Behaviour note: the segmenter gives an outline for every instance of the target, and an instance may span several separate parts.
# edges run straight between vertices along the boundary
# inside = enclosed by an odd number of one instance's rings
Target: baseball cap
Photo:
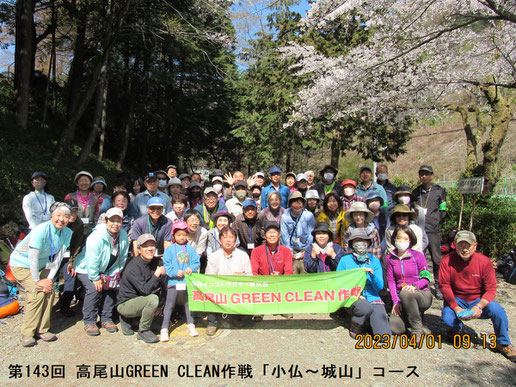
[[[160,206],[164,207],[165,205],[165,204],[162,198],[158,196],[156,196],[150,198],[147,203],[147,207],[154,206]]]
[[[74,199],[68,199],[64,201],[64,202],[69,205],[71,209],[78,209],[79,207],[78,202]]]
[[[264,228],[264,232],[267,232],[269,229],[274,228],[280,231],[280,227],[278,223],[274,221],[268,221],[265,226]]]
[[[192,181],[190,185],[190,189],[194,187],[197,187],[202,188],[200,183],[196,181]]]
[[[236,189],[241,187],[242,188],[247,189],[247,183],[244,181],[240,180],[236,182],[235,181],[234,188]]]
[[[154,236],[153,235],[149,233],[145,233],[145,234],[140,235],[137,240],[137,247],[139,248],[148,241],[153,241],[156,245],[156,240]]]
[[[109,219],[114,216],[118,216],[122,218],[123,218],[123,213],[121,209],[116,207],[111,207],[106,213],[106,218]]]
[[[357,185],[356,181],[355,181],[351,179],[349,179],[345,180],[342,184],[342,188],[343,187],[347,185],[352,185],[354,187],[358,186]]]
[[[303,173],[301,173],[296,176],[296,182],[298,182],[302,180],[304,180],[308,181],[308,177]]]
[[[282,171],[279,167],[276,166],[272,167],[269,171],[269,175],[272,175],[274,173],[282,173]]]
[[[243,201],[242,208],[252,207],[257,208],[257,206],[256,202],[252,199],[247,199]]]
[[[433,168],[431,166],[427,165],[422,165],[421,167],[420,165],[419,172],[420,172],[424,171],[429,172],[433,174],[434,172]]]
[[[212,179],[212,183],[216,181],[220,181],[222,184],[223,180],[222,177],[218,176],[214,176]]]
[[[36,178],[38,177],[42,177],[47,180],[48,180],[48,176],[43,172],[41,171],[37,171],[32,174],[31,180]]]
[[[260,172],[256,172],[254,176],[255,177],[260,177],[264,178],[265,177],[264,173],[259,171]]]
[[[76,174],[74,179],[74,183],[76,183],[78,179],[82,176],[86,176],[90,178],[91,181],[93,181],[93,177],[92,174],[86,171],[81,171]]]
[[[360,169],[360,173],[359,171],[360,175],[364,170],[367,170],[371,172],[372,174],[372,169],[371,167],[366,165],[367,166],[362,166]]]
[[[190,174],[186,173],[182,173],[184,174],[179,175],[179,179],[182,180],[186,178],[190,179],[191,178]]]
[[[457,233],[455,237],[455,244],[457,244],[462,241],[466,241],[470,244],[472,244],[477,242],[475,234],[473,232],[465,230],[464,230],[457,232]]]
[[[157,180],[157,177],[154,172],[150,172],[145,176],[144,181],[155,180]]]
[[[218,196],[218,194],[216,190],[212,187],[208,187],[204,190],[204,194],[205,196],[211,193],[212,193]]]

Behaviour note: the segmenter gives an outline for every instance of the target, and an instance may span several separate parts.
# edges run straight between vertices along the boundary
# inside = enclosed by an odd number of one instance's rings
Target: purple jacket
[[[424,255],[420,252],[409,249],[403,259],[400,259],[397,255],[397,248],[392,253],[388,254],[385,259],[386,263],[386,267],[387,279],[390,293],[394,304],[398,304],[400,301],[398,295],[404,282],[408,285],[415,285],[418,289],[425,290],[429,290],[429,280],[425,278],[419,280],[419,273],[423,270],[428,270],[428,266]]]

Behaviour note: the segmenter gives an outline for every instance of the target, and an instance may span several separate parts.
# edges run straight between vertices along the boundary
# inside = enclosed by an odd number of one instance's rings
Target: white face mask
[[[380,173],[379,175],[378,173],[377,180],[383,181],[386,181],[388,177],[389,176],[385,173]]]
[[[402,196],[398,197],[398,202],[402,204],[406,204],[406,205],[410,204],[410,196]]]
[[[348,196],[349,197],[354,195],[355,191],[355,189],[351,187],[347,187],[343,189],[345,196]]]
[[[327,172],[323,174],[324,179],[327,181],[332,181],[334,177],[334,174],[330,172]]]
[[[218,193],[220,193],[221,192],[223,187],[222,184],[214,184],[213,187],[216,191]]]
[[[159,180],[159,188],[163,188],[166,187],[167,183],[165,180]]]
[[[398,252],[402,252],[406,251],[409,247],[409,242],[395,242],[395,245],[398,250]]]
[[[376,201],[374,201],[368,204],[368,208],[373,211],[375,211],[379,209],[380,207],[380,202]]]

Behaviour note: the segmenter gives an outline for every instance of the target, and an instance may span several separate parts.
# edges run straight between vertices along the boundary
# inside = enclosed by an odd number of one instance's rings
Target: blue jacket
[[[317,259],[312,258],[311,254],[312,254],[313,245],[311,244],[305,251],[304,257],[303,259],[304,267],[307,273],[318,273],[330,271],[335,271],[338,266],[340,259],[344,256],[344,252],[341,246],[337,243],[333,243],[333,248],[336,254],[334,259],[327,257],[324,264],[318,255]]]
[[[86,240],[85,254],[80,254],[76,257],[75,264],[76,270],[80,273],[87,273],[90,280],[95,281],[100,279],[100,274],[113,275],[121,271],[125,264],[129,248],[129,242],[127,234],[123,229],[120,230],[118,243],[119,253],[117,261],[107,270],[106,270],[111,257],[111,250],[110,237],[105,224],[98,224],[93,230]]]
[[[144,190],[146,191],[140,193],[135,197],[134,204],[137,210],[138,214],[139,215],[134,217],[137,218],[147,214],[148,213],[147,208],[147,203],[149,199],[156,196],[161,197],[165,204],[163,215],[165,215],[170,212],[172,208],[171,205],[171,198],[165,193],[161,192],[158,190],[154,196],[151,195],[148,190]]]
[[[200,263],[200,259],[195,249],[191,245],[187,244],[184,245],[172,244],[165,251],[163,257],[163,262],[168,278],[168,282],[167,286],[170,287],[175,285],[180,282],[185,284],[185,276],[180,277],[176,276],[179,269],[185,271],[189,266],[194,273],[199,269]]]
[[[367,278],[365,287],[362,294],[366,299],[369,302],[380,300],[379,291],[382,290],[384,285],[382,267],[379,259],[369,253],[369,260],[364,263],[357,262],[353,254],[349,254],[344,256],[340,259],[337,271],[368,267],[373,269],[373,273],[367,273]]]
[[[313,214],[310,211],[303,209],[300,215],[299,221],[296,223],[291,216],[291,210],[289,207],[284,213],[281,219],[280,225],[281,233],[280,243],[289,248],[294,252],[293,250],[306,250],[313,241],[312,232],[315,226],[315,219]]]
[[[374,192],[374,193],[378,193],[380,195],[384,202],[384,206],[388,208],[388,198],[385,190],[382,186],[375,182],[371,182],[373,183],[366,189],[362,183],[358,184],[356,190],[356,195],[357,195],[367,200],[369,196]]]
[[[282,184],[280,184],[280,186],[278,190],[277,190],[280,194],[282,198],[281,205],[284,209],[288,207],[288,198],[290,194],[290,188]],[[269,206],[267,199],[269,193],[275,190],[271,182],[267,187],[263,188],[261,196],[261,205],[260,210],[262,210],[267,207]]]
[[[139,217],[139,213],[136,207],[133,202],[129,202],[127,208],[125,212],[130,217],[134,219],[138,218]],[[113,207],[111,199],[111,197],[108,197],[103,200],[99,213],[102,214],[106,212],[112,207]]]

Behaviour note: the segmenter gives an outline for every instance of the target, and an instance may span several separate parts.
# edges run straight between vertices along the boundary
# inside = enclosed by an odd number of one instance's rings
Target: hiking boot
[[[134,334],[134,330],[132,329],[131,320],[121,315],[120,316],[120,322],[122,333],[127,336],[133,335]]]
[[[363,328],[362,330],[362,325],[361,325],[358,323],[352,321],[350,325],[349,332],[350,337],[354,339],[356,339],[356,336],[360,334],[362,334]]]
[[[419,344],[423,336],[423,332],[421,331],[414,331],[413,333],[412,331],[412,336],[415,337],[416,343],[416,344],[420,345]]]
[[[168,328],[162,328],[160,332],[160,336],[159,340],[162,342],[168,342],[169,340],[169,333]]]
[[[497,343],[496,349],[501,353],[508,359],[513,362],[516,362],[516,348],[511,344],[507,345],[503,345],[499,343]]]
[[[149,330],[144,330],[146,331],[139,331],[137,337],[138,340],[142,340],[146,343],[155,343],[160,341],[156,334]]]
[[[42,333],[38,334],[38,338],[46,342],[50,342],[55,341],[59,338],[56,335],[49,332],[44,332],[46,333]]]
[[[32,347],[36,345],[37,343],[34,337],[26,336],[22,336],[22,346],[27,347]]]
[[[187,324],[187,329],[190,335],[190,336],[195,337],[199,336],[199,334],[194,324]]]
[[[207,337],[208,336],[214,336],[217,330],[217,326],[211,325],[209,325],[206,330]]]
[[[106,329],[106,331],[110,333],[114,333],[118,332],[118,328],[116,324],[111,320],[107,320],[109,321],[103,322],[101,323],[102,327]]]
[[[100,335],[100,332],[96,324],[97,323],[86,323],[84,327],[85,330],[88,336],[96,336]]]

